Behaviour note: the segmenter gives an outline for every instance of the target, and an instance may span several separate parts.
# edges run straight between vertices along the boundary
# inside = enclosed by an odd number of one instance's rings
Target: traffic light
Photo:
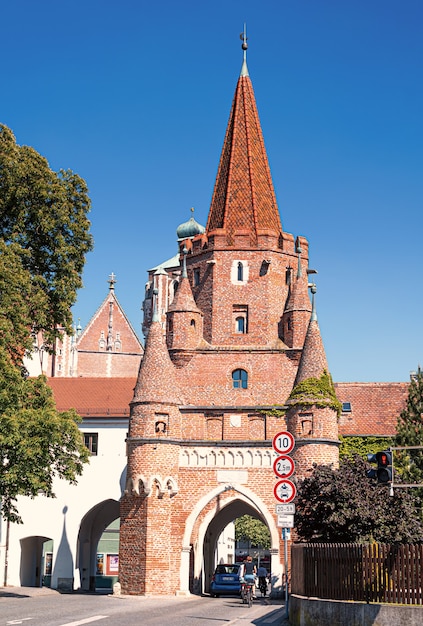
[[[366,474],[368,478],[377,478],[378,483],[382,484],[386,484],[392,481],[392,452],[385,450],[384,451],[380,451],[375,454],[367,454],[367,460],[371,463],[377,463],[377,469],[371,469],[367,470]]]

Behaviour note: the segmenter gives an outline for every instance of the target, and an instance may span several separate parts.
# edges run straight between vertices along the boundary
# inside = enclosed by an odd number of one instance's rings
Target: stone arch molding
[[[179,490],[177,482],[172,476],[167,476],[164,478],[157,474],[147,477],[144,475],[140,474],[133,477],[128,477],[126,485],[125,493],[138,496],[143,496],[150,497],[154,492],[155,487],[157,491],[157,497],[162,498],[167,493],[171,497],[177,494]]]
[[[236,493],[224,503],[225,505],[239,499],[249,504],[253,509],[257,511],[266,522],[270,531],[271,537],[271,550],[274,555],[279,554],[279,531],[275,522],[274,516],[260,497],[247,487],[239,484],[224,484],[222,483],[200,499],[194,506],[186,521],[181,550],[180,583],[180,589],[182,593],[189,593],[188,588],[190,551],[190,544],[192,535],[197,518],[212,500],[221,494],[231,490]],[[211,510],[205,517],[200,526],[196,543],[197,547],[196,554],[194,560],[194,569],[200,572],[202,559],[202,548],[207,528],[213,518],[218,512],[217,510]],[[281,567],[275,564],[275,568],[273,572],[276,578],[280,580],[282,574]]]

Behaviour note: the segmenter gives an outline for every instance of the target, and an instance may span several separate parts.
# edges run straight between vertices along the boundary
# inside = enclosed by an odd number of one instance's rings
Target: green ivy
[[[386,450],[393,445],[393,439],[388,437],[366,436],[340,436],[340,440],[341,444],[339,450],[339,455],[340,459],[351,458],[356,454],[367,460],[367,454],[374,454],[379,451]]]
[[[289,397],[288,403],[292,406],[306,406],[329,407],[335,411],[339,417],[342,411],[342,404],[338,399],[336,395],[335,389],[331,375],[325,369],[320,378],[311,377],[304,380],[294,387]]]

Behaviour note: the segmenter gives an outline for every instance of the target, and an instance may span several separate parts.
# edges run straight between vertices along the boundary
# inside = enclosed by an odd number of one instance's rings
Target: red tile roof
[[[233,244],[234,231],[244,231],[250,234],[250,245],[256,245],[258,231],[272,230],[278,237],[282,232],[282,228],[262,133],[251,80],[248,76],[240,76],[235,93],[221,156],[213,195],[206,230],[208,234],[217,229],[225,229],[229,246]]]
[[[61,411],[74,408],[81,417],[120,417],[129,416],[129,404],[133,397],[136,378],[81,378],[51,378],[48,382],[54,393],[57,409]]]
[[[351,412],[344,412],[341,416],[339,424],[340,435],[389,436],[395,434],[397,419],[406,402],[409,383],[357,383],[335,383],[336,392],[339,400],[344,403],[351,402]],[[133,398],[136,378],[84,378],[50,378],[49,384],[53,391],[58,411],[73,408],[83,417],[120,417],[129,416],[129,404]]]
[[[340,418],[339,429],[341,435],[372,435],[389,436],[395,434],[397,421],[400,413],[405,406],[408,393],[409,383],[359,383],[335,383],[336,392],[339,400],[344,403],[351,402],[351,412],[344,412]]]

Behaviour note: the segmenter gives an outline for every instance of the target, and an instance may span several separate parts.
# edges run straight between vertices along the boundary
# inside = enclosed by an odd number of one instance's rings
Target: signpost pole
[[[288,536],[288,531],[285,527],[282,530],[282,536],[284,540],[284,561],[285,583],[285,616],[287,619],[289,615],[288,606],[288,554],[287,545],[288,539],[287,534]]]

